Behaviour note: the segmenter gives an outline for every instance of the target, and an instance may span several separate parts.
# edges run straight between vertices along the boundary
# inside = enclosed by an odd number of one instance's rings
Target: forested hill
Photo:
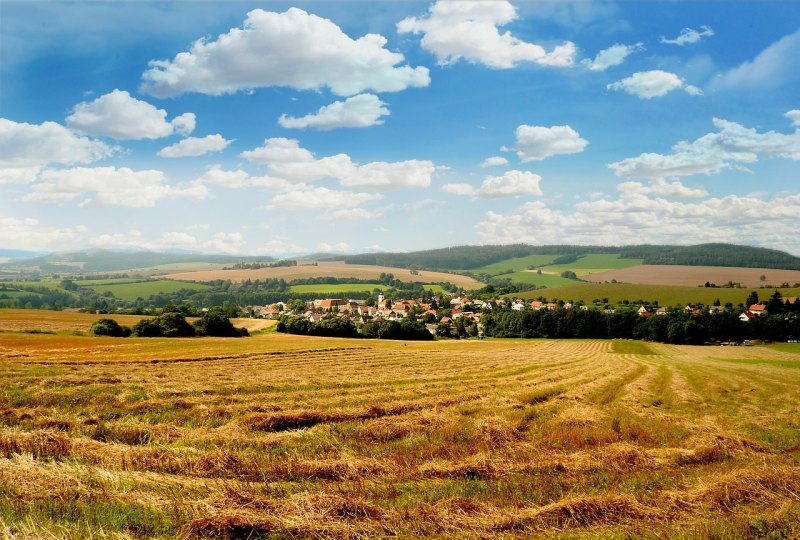
[[[800,258],[782,251],[764,248],[717,243],[688,246],[651,245],[627,246],[620,248],[621,258],[639,258],[644,259],[644,264],[679,265],[692,266],[725,266],[800,270]]]
[[[406,268],[412,267],[434,270],[470,270],[511,258],[533,255],[573,255],[580,256],[593,253],[619,253],[622,258],[643,259],[644,264],[658,264],[692,266],[726,266],[783,269],[800,269],[800,258],[778,250],[727,244],[705,244],[689,246],[655,245],[621,246],[590,246],[556,245],[535,246],[523,244],[505,245],[463,246],[405,253],[374,253],[348,256],[344,257],[345,262],[353,264],[379,265]]]

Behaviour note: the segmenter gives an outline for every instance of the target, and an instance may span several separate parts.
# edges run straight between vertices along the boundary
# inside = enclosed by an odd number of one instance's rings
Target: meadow
[[[370,293],[375,289],[379,289],[383,291],[388,291],[389,289],[386,285],[376,282],[372,283],[355,283],[333,284],[313,284],[293,285],[289,288],[293,293],[306,294],[313,293],[317,293],[321,295],[332,295],[355,292],[365,292]],[[444,292],[440,285],[424,284],[424,288],[436,294]]]
[[[482,340],[421,343],[317,338],[268,333],[245,339],[121,339],[0,331],[0,538],[373,538],[377,537],[502,538],[794,538],[800,527],[800,344],[768,347],[689,347],[627,341]]]
[[[100,294],[109,293],[122,300],[131,302],[139,298],[146,299],[153,295],[173,293],[183,289],[189,289],[197,291],[210,290],[211,286],[195,282],[170,280],[139,281],[127,279],[128,280],[97,280],[93,283],[76,282],[81,286],[89,288]]]

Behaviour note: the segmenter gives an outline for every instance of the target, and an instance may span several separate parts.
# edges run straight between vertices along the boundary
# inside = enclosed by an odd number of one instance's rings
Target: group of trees
[[[495,337],[538,338],[637,339],[677,344],[702,344],[708,342],[724,342],[760,339],[774,341],[785,341],[800,338],[800,316],[792,313],[780,313],[764,315],[745,322],[740,320],[737,312],[732,311],[692,313],[681,309],[668,311],[666,315],[655,315],[643,317],[633,310],[623,310],[610,313],[594,309],[559,309],[555,310],[522,311],[502,310],[485,315],[482,320],[485,335]]]
[[[240,337],[249,335],[247,330],[234,327],[225,311],[221,309],[213,309],[203,313],[201,317],[191,324],[186,320],[185,310],[171,306],[154,318],[142,319],[131,328],[123,326],[113,319],[107,318],[100,319],[93,324],[91,331],[94,335],[117,337],[126,337],[130,336],[143,337],[188,337],[203,336],[226,337]]]
[[[306,335],[334,337],[347,337],[354,338],[361,337],[396,340],[432,340],[433,336],[422,323],[418,322],[413,318],[404,318],[398,321],[368,322],[358,328],[355,323],[345,317],[326,317],[317,322],[313,322],[301,316],[282,316],[275,329],[279,332]]]

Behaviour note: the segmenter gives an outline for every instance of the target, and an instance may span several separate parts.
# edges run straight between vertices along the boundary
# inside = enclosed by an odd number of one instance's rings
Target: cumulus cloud
[[[637,192],[623,192],[618,199],[604,199],[581,202],[566,210],[550,209],[542,200],[523,204],[516,213],[509,215],[487,211],[486,218],[474,227],[478,235],[485,242],[544,244],[557,237],[564,243],[604,245],[636,244],[646,237],[649,243],[686,244],[710,242],[729,242],[776,246],[794,251],[800,249],[800,238],[796,233],[800,225],[800,193],[768,200],[755,197],[731,195],[720,198],[709,198],[694,202],[671,201]]]
[[[234,140],[227,140],[219,134],[213,134],[202,138],[194,137],[188,137],[174,144],[161,149],[158,153],[159,156],[168,158],[195,157],[201,156],[209,153],[222,151],[231,144]]]
[[[118,150],[99,141],[77,135],[65,127],[53,122],[46,122],[39,124],[18,123],[0,117],[0,183],[23,182],[30,182],[35,179],[41,168],[49,164],[61,164],[90,163],[110,156]]]
[[[500,156],[493,156],[485,159],[480,165],[483,168],[491,167],[496,166],[503,166],[508,164],[508,160],[504,157]]]
[[[653,180],[671,177],[681,177],[699,174],[713,174],[725,169],[738,168],[744,164],[757,162],[760,156],[800,160],[800,129],[795,129],[794,133],[784,134],[773,131],[760,133],[755,130],[730,121],[714,118],[712,123],[719,131],[707,134],[691,142],[682,141],[673,146],[671,154],[643,153],[637,157],[625,159],[608,165],[619,176],[630,178],[643,178]]]
[[[299,118],[282,115],[278,121],[280,125],[286,128],[311,128],[322,131],[340,128],[363,128],[383,124],[382,116],[390,115],[390,111],[378,97],[372,94],[360,94],[341,101],[337,101],[329,105],[321,107],[315,114],[310,114]]]
[[[517,126],[516,133],[516,141],[512,148],[523,162],[536,161],[542,160],[555,155],[579,153],[583,151],[588,144],[588,141],[580,137],[579,133],[568,125],[547,127],[524,125]]]
[[[287,181],[306,182],[329,178],[334,178],[343,186],[368,187],[381,190],[388,190],[409,187],[428,187],[436,167],[430,160],[411,160],[396,162],[372,162],[361,165],[355,162],[347,154],[338,154],[317,159],[312,152],[300,146],[296,139],[278,138],[266,139],[264,146],[248,151],[242,152],[240,156],[255,164],[265,165],[270,175]]]
[[[678,181],[668,182],[662,179],[656,179],[647,184],[636,182],[625,182],[617,185],[617,190],[622,194],[632,194],[655,195],[689,198],[698,198],[705,197],[709,195],[708,191],[704,188],[700,187],[696,188],[691,188]]]
[[[289,254],[308,253],[309,251],[306,247],[293,243],[285,237],[272,237],[252,252],[261,255]]]
[[[369,210],[362,208],[343,208],[341,209],[332,209],[327,211],[320,216],[321,219],[331,221],[351,221],[355,222],[360,221],[364,221],[377,218],[381,215],[380,211]]]
[[[249,175],[243,170],[229,171],[224,170],[218,165],[214,165],[195,181],[200,184],[210,184],[237,189],[245,186],[249,179]]]
[[[600,72],[614,66],[621,65],[629,55],[637,51],[644,50],[643,44],[640,42],[632,45],[616,44],[597,53],[593,60],[585,59],[581,62],[590,70]]]
[[[117,206],[136,208],[153,207],[157,201],[167,197],[183,197],[199,199],[207,197],[208,193],[206,186],[195,184],[184,187],[174,187],[167,184],[165,175],[162,171],[154,170],[135,171],[128,168],[102,167],[90,168],[79,167],[71,169],[55,170],[49,169],[42,172],[24,200],[33,202],[64,203],[83,196],[80,207]]]
[[[377,34],[369,34],[354,40],[347,35],[333,22],[296,8],[291,8],[282,14],[256,9],[248,13],[242,28],[235,28],[213,40],[198,39],[188,51],[180,53],[171,60],[154,60],[143,74],[142,92],[158,97],[171,97],[188,92],[197,92],[212,95],[232,94],[238,91],[274,86],[289,87],[301,90],[318,90],[328,86],[336,95],[349,96],[369,90],[380,92],[395,92],[411,87],[424,87],[430,84],[428,68],[403,65],[404,55],[385,49],[386,38]]]
[[[791,81],[800,81],[800,29],[792,34],[785,36],[765,49],[752,60],[743,63],[737,67],[721,74],[712,80],[709,86],[713,89],[735,89],[740,90],[745,88],[757,90],[765,88],[773,88],[781,86]]]
[[[382,195],[370,193],[333,190],[322,187],[309,188],[289,191],[277,195],[268,203],[267,208],[293,211],[330,208],[353,209],[366,202],[382,199]]]
[[[237,232],[229,233],[220,232],[215,234],[212,239],[203,243],[204,250],[211,252],[216,252],[232,254],[241,253],[246,249],[246,243],[241,233]]]
[[[568,41],[548,52],[540,45],[523,41],[506,31],[501,33],[498,27],[503,26],[517,19],[516,9],[508,0],[480,0],[460,1],[438,0],[424,17],[408,17],[397,24],[398,33],[423,34],[421,46],[436,56],[440,65],[448,65],[463,59],[471,63],[482,64],[492,68],[501,69],[514,68],[519,62],[532,62],[544,66],[568,67],[573,65],[576,45]]]
[[[81,239],[88,231],[87,227],[81,225],[63,228],[46,226],[41,224],[37,219],[25,218],[0,217],[0,245],[7,248],[32,249],[38,249],[42,250],[57,249],[62,250],[67,246]]]
[[[332,243],[322,242],[317,245],[317,250],[323,252],[345,252],[350,250],[351,248],[349,244],[345,242]]]
[[[697,87],[688,84],[676,74],[659,70],[654,70],[645,72],[638,72],[629,77],[607,85],[607,88],[611,90],[622,90],[631,95],[637,96],[641,99],[651,99],[655,97],[661,97],[674,90],[681,89],[691,95],[703,95],[702,90]]]
[[[514,197],[528,195],[539,196],[543,194],[540,188],[541,176],[525,171],[511,170],[500,176],[487,176],[477,189],[468,184],[447,184],[442,187],[443,191],[455,194],[486,198],[493,198]]]
[[[240,233],[217,233],[209,240],[200,240],[194,236],[183,232],[162,232],[157,241],[149,240],[139,229],[131,229],[126,232],[101,234],[93,237],[88,240],[89,245],[96,248],[129,248],[145,250],[161,251],[174,248],[202,250],[206,252],[223,253],[241,253],[245,247],[245,241]]]
[[[187,113],[177,117],[171,123],[166,120],[167,112],[144,101],[133,98],[128,92],[116,90],[99,97],[91,102],[83,102],[76,105],[66,120],[68,127],[96,136],[106,136],[118,139],[136,140],[145,139],[156,139],[166,137],[176,132],[187,134],[193,130],[195,125],[195,114]]]
[[[793,110],[786,113],[785,112],[785,116],[791,120],[792,120],[793,124],[796,126],[800,127],[800,110]]]
[[[712,28],[706,25],[701,25],[700,31],[690,28],[683,28],[677,37],[673,39],[669,39],[663,36],[660,38],[660,42],[666,44],[671,44],[681,46],[688,44],[698,43],[702,38],[714,36],[714,32]]]

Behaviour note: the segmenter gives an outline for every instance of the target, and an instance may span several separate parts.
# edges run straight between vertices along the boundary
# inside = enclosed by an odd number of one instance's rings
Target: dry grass
[[[654,285],[685,286],[695,287],[703,284],[708,281],[721,286],[729,281],[740,283],[745,287],[778,286],[784,283],[794,284],[800,282],[800,271],[758,268],[695,266],[655,265],[642,265],[633,267],[583,275],[582,279],[598,283],[615,280],[619,282]],[[766,277],[765,282],[760,279],[762,275]]]
[[[483,284],[467,276],[442,272],[420,271],[416,274],[412,274],[410,270],[398,268],[379,266],[347,264],[339,262],[320,262],[316,265],[302,265],[294,267],[263,268],[252,270],[217,270],[209,271],[205,270],[167,274],[163,278],[185,281],[196,281],[205,282],[215,280],[229,280],[233,282],[241,282],[246,280],[269,279],[277,279],[281,278],[286,280],[322,277],[351,278],[371,280],[378,280],[381,273],[392,273],[396,279],[407,282],[430,283],[449,282],[469,290],[481,288]]]
[[[717,538],[792,538],[800,532],[800,375],[795,354],[758,347],[744,349],[654,346],[655,355],[616,351],[610,341],[485,341],[417,343],[324,339],[265,333],[249,339],[139,340],[8,332],[0,334],[0,538],[372,538],[376,537]]]

